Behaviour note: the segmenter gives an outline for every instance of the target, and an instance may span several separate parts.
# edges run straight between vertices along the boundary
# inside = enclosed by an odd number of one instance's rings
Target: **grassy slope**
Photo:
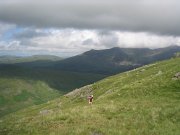
[[[35,135],[46,134],[60,134],[64,135],[69,134],[86,135],[127,135],[180,135],[180,80],[171,80],[175,73],[179,72],[180,68],[180,58],[176,58],[147,66],[131,71],[107,78],[94,84],[72,92],[65,96],[42,105],[34,106],[7,116],[0,119],[0,134],[31,134]],[[86,96],[92,93],[94,94],[94,103],[91,107],[87,103]],[[48,110],[48,113],[44,114],[39,113],[43,110]]]
[[[2,117],[4,115],[18,110],[29,106],[43,103],[53,99],[61,95],[61,93],[51,88],[45,83],[41,81],[37,81],[21,79],[17,78],[10,78],[0,77],[0,117]]]
[[[56,98],[56,97],[74,89],[94,82],[95,81],[99,80],[104,77],[103,75],[91,74],[68,72],[61,71],[57,71],[42,69],[35,70],[16,66],[7,66],[5,67],[1,67],[0,70],[0,117],[4,115],[32,105],[37,104],[43,103],[52,99]]]
[[[18,78],[27,80],[31,80],[38,81],[40,80],[47,83],[50,87],[58,90],[62,92],[66,92],[71,91],[76,88],[78,88],[88,84],[90,84],[105,77],[104,75],[94,74],[83,73],[69,72],[57,70],[48,69],[44,68],[39,68],[41,69],[23,67],[15,65],[5,65],[0,67],[0,75],[1,77],[10,78]]]

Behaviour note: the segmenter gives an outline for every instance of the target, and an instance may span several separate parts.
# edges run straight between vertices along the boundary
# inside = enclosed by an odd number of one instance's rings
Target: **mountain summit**
[[[56,62],[55,61],[54,67],[58,69],[63,70],[77,72],[83,72],[94,73],[110,75],[113,74],[120,72],[126,71],[137,67],[157,61],[162,60],[168,59],[174,56],[175,53],[180,51],[180,47],[178,46],[171,46],[171,47],[155,49],[141,48],[119,48],[117,47],[109,49],[101,50],[91,50],[84,53],[80,55],[69,58]]]

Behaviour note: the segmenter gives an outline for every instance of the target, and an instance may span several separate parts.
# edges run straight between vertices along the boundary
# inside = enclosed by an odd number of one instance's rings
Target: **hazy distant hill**
[[[17,66],[39,69],[45,68],[48,69],[66,71],[76,72],[87,73],[93,73],[97,74],[110,75],[125,71],[139,67],[143,65],[151,63],[156,61],[168,59],[174,56],[176,52],[180,52],[180,47],[178,46],[173,46],[169,47],[156,49],[140,48],[121,48],[115,47],[110,49],[100,50],[91,50],[84,53],[83,54],[68,58],[64,59],[60,58],[56,56],[46,55],[40,55],[28,57],[26,57],[0,56],[0,63],[1,65],[5,63],[19,65]]]
[[[153,49],[143,48],[119,48],[117,47],[109,49],[103,50],[91,50],[80,55],[73,57],[65,59],[61,61],[54,62],[54,68],[61,70],[71,71],[80,72],[96,73],[101,74],[114,74],[120,72],[126,71],[143,65],[151,63],[156,61],[163,60],[173,57],[175,53],[180,51],[180,47],[178,46],[172,46],[170,47],[157,49],[151,50]]]
[[[29,62],[42,61],[54,61],[61,60],[62,58],[57,56],[49,55],[36,55],[23,57],[17,56],[3,55],[5,56],[0,56],[0,64],[12,64],[25,62]]]

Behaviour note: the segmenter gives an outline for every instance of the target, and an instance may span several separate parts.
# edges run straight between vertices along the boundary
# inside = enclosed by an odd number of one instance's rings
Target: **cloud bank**
[[[156,48],[174,45],[180,45],[180,1],[178,0],[112,0],[110,1],[102,0],[39,0],[35,1],[29,0],[7,0],[3,1],[0,1],[0,55],[9,54],[25,55],[36,54],[53,54],[63,56],[69,56],[76,55],[91,49],[103,49],[115,47],[122,47],[141,48],[139,47]]]
[[[101,0],[72,0],[40,0],[36,1],[28,0],[8,0],[4,2],[2,0],[0,3],[0,20],[6,22],[24,26],[28,26],[43,27],[49,28],[50,27],[65,28],[88,29],[99,29],[120,30],[138,32],[150,32],[159,34],[172,35],[180,35],[180,0],[138,0],[134,1],[130,0],[113,0],[109,1]]]
[[[67,56],[65,57],[76,55],[82,53],[91,49],[105,49],[109,48],[116,47],[143,48],[155,48],[166,47],[172,45],[180,45],[180,37],[155,35],[150,33],[142,32],[133,32],[111,31],[88,30],[68,29],[39,29],[25,28],[27,29],[22,29],[12,35],[11,36],[11,40],[3,41],[0,42],[0,50],[12,52],[13,51],[23,51],[24,53],[28,52],[35,53],[41,52],[45,53],[50,54],[56,53],[54,54],[61,56]]]

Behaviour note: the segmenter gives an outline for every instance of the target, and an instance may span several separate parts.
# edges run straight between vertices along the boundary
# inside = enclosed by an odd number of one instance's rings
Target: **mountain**
[[[110,75],[125,71],[139,67],[143,65],[151,63],[156,61],[168,59],[172,57],[173,57],[176,52],[180,52],[180,47],[178,46],[172,46],[170,47],[157,49],[139,48],[119,48],[117,47],[109,49],[101,50],[91,50],[80,55],[69,58],[59,61],[54,62],[54,66],[52,66],[56,69],[68,71],[81,72],[96,73],[101,74]]]
[[[29,68],[17,65],[11,65],[7,64],[9,65],[1,65],[0,68],[0,77],[3,78],[16,78],[32,80],[37,81],[42,81],[46,83],[52,88],[66,93],[67,91],[71,91],[72,90],[94,82],[103,78],[107,76],[97,74],[87,73],[80,73],[65,71],[57,70],[42,68]]]
[[[95,83],[73,91],[57,99],[50,101],[47,103],[30,107],[20,111],[5,116],[0,119],[0,134],[12,134],[16,135],[27,134],[50,134],[67,135],[71,134],[76,135],[117,135],[121,134],[140,135],[148,135],[152,134],[157,135],[178,135],[180,132],[179,124],[180,108],[180,94],[179,96],[180,88],[180,58],[174,58],[172,59],[148,65],[126,72],[109,77]],[[94,100],[92,105],[88,105],[87,96],[92,94],[94,95]]]
[[[58,57],[54,56],[48,56],[42,55],[27,57],[23,57],[1,56],[0,61],[0,68],[0,85],[4,87],[0,87],[0,116],[7,115],[7,114],[32,105],[37,104],[43,103],[55,98],[59,95],[65,94],[77,88],[93,83],[117,72],[120,72],[132,69],[157,60],[166,59],[174,55],[174,53],[178,51],[179,47],[171,47],[167,48],[157,49],[153,50],[144,48],[137,49],[123,48],[115,48],[104,50],[93,50],[86,52],[81,55],[66,59],[62,59]],[[26,97],[21,100],[16,101],[16,95],[21,94]],[[43,87],[39,89],[38,82],[42,82],[39,84]],[[14,93],[8,97],[8,93]],[[50,95],[50,97],[47,96]]]
[[[62,59],[59,57],[48,55],[36,55],[34,56],[25,57],[5,56],[0,56],[0,117],[16,111],[33,105],[45,103],[46,102],[72,90],[94,82],[99,80],[105,77],[104,75],[93,74],[89,73],[79,73],[56,70],[53,70],[49,68],[45,68],[53,63],[55,61]]]
[[[4,64],[12,64],[24,67],[36,69],[47,69],[72,72],[85,73],[89,73],[107,75],[112,75],[117,73],[126,71],[157,61],[168,59],[174,56],[176,52],[180,52],[180,46],[171,46],[169,47],[156,49],[140,48],[121,48],[115,47],[110,49],[100,50],[91,50],[84,53],[83,54],[68,58],[64,59],[62,59],[56,56],[47,55],[40,55],[22,58],[23,57],[2,56],[0,58],[0,66]]]
[[[8,65],[1,65],[0,68],[0,117],[7,114],[29,106],[31,106],[35,104],[40,104],[48,101],[55,98],[60,95],[64,94],[72,90],[83,86],[89,84],[93,83],[105,77],[104,75],[93,74],[89,73],[80,73],[70,72],[40,68],[41,69],[23,67],[23,66],[7,64]]]
[[[0,56],[0,77],[17,78],[33,80],[40,81],[38,80],[43,81],[49,85],[51,87],[62,92],[69,91],[83,86],[94,82],[105,77],[104,75],[95,74],[91,73],[79,73],[53,69],[52,70],[51,66],[55,61],[59,61],[63,59],[61,58],[56,56],[48,55],[35,55],[33,56],[24,57],[10,56]]]
[[[63,59],[59,57],[58,56],[48,55],[37,55],[22,57],[18,56],[14,56],[4,55],[5,56],[0,56],[0,64],[12,64],[25,62],[29,62],[42,61],[57,61]]]

